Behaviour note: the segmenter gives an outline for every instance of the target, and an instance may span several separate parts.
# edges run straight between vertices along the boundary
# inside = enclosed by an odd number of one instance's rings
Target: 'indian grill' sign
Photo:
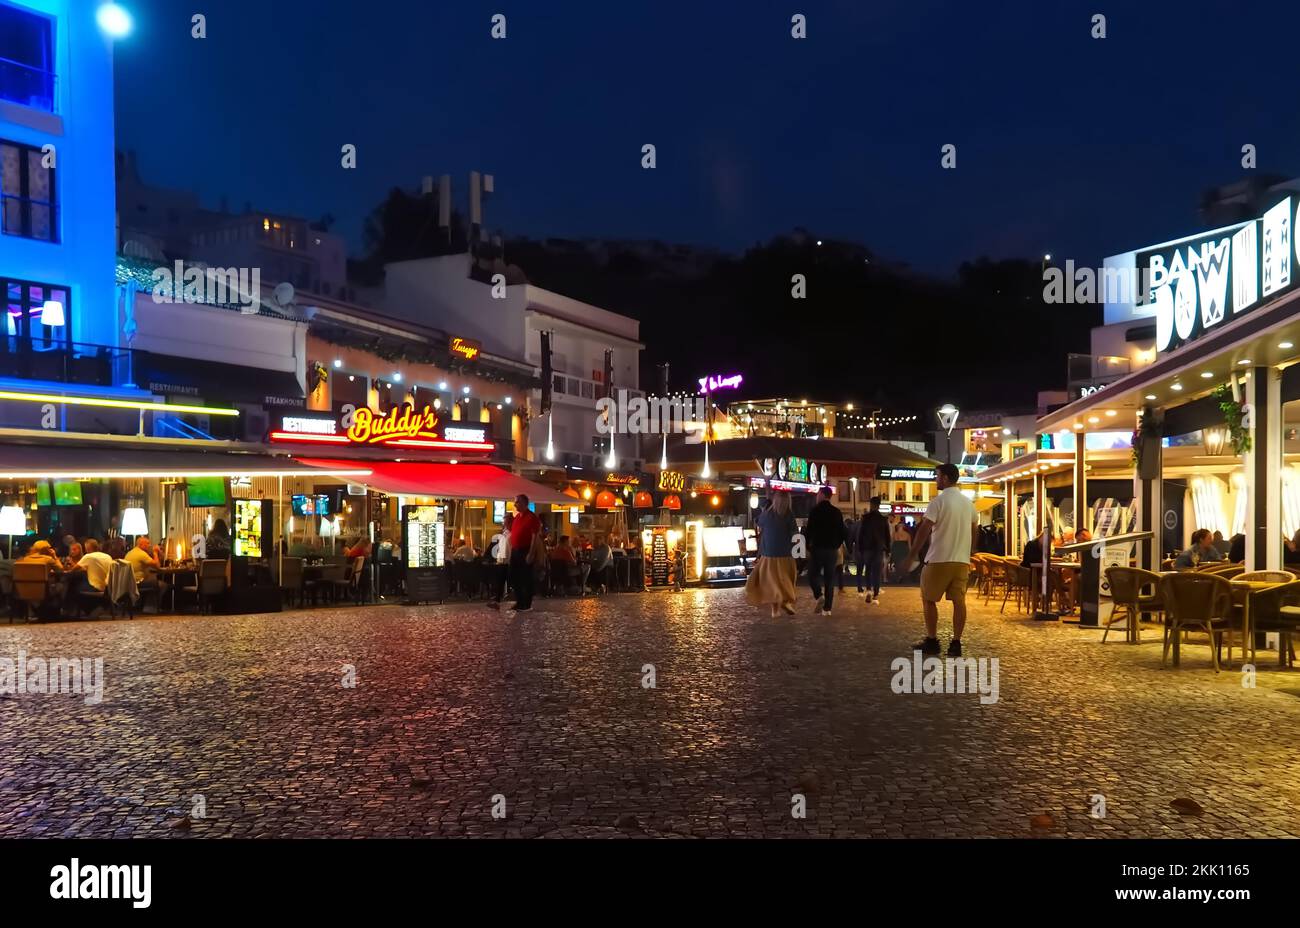
[[[272,442],[349,446],[391,446],[491,452],[496,446],[487,439],[485,427],[450,425],[443,426],[436,411],[427,406],[419,410],[410,405],[397,406],[382,415],[367,408],[345,404],[338,414],[316,411],[293,412],[280,415],[279,428],[270,432]]]
[[[481,354],[481,343],[474,340],[457,337],[453,337],[450,342],[449,347],[451,354],[461,357],[468,361],[475,361]]]
[[[1262,217],[1225,230],[1189,238],[1136,253],[1136,269],[1143,280],[1139,305],[1154,313],[1156,324],[1156,348],[1162,352],[1172,350],[1296,287],[1300,280],[1292,265],[1300,256],[1294,236],[1299,198],[1288,196],[1266,211]]]

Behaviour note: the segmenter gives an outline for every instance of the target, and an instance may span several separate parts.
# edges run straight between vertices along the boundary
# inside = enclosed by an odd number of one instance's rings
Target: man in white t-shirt
[[[79,568],[84,569],[87,582],[89,586],[98,592],[103,592],[106,588],[114,560],[107,554],[100,550],[99,542],[95,539],[88,539],[85,543],[85,552],[77,564]]]
[[[978,517],[973,502],[958,489],[959,473],[954,464],[946,463],[936,469],[936,480],[939,493],[930,503],[912,544],[907,560],[909,570],[928,540],[929,546],[920,580],[927,636],[914,647],[927,655],[939,654],[940,645],[937,635],[939,601],[946,596],[953,604],[953,635],[947,654],[954,657],[961,655],[961,638],[966,618],[965,597],[969,579],[971,554],[977,549]]]

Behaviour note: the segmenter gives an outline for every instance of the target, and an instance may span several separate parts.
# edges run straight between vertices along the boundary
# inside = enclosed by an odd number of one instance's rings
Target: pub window
[[[922,484],[917,483],[912,485],[912,501],[924,501],[924,489]]]
[[[0,278],[0,285],[5,298],[5,347],[10,352],[27,350],[52,351],[70,349],[72,340],[70,293],[67,287]]]
[[[906,484],[901,482],[894,482],[894,500],[897,502],[906,502]]]
[[[58,242],[55,169],[42,166],[43,155],[40,149],[0,140],[0,201],[4,204],[0,215],[0,230],[5,234],[51,242]]]

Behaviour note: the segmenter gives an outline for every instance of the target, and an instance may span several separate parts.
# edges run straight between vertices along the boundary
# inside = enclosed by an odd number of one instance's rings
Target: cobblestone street
[[[103,657],[106,693],[98,706],[72,695],[13,695],[0,698],[0,832],[5,836],[890,836],[1300,836],[1300,759],[1293,742],[1300,725],[1300,675],[1277,671],[1275,652],[1261,652],[1259,686],[1245,689],[1235,668],[1215,676],[1202,637],[1184,648],[1181,668],[1160,669],[1159,629],[1147,628],[1142,646],[1126,645],[1120,628],[1103,647],[1099,633],[973,608],[965,655],[999,658],[1000,699],[986,706],[973,694],[898,695],[891,691],[891,665],[920,635],[918,591],[891,588],[878,608],[849,593],[831,618],[814,617],[806,588],[798,617],[773,620],[746,606],[740,589],[539,601],[537,612],[511,620],[480,606],[351,608],[255,617],[196,617],[0,627],[0,656]],[[204,796],[207,818],[187,820],[195,793]],[[792,817],[792,795],[806,795],[807,818]],[[493,796],[504,796],[507,818],[492,818]],[[1096,794],[1105,797],[1105,818],[1089,815]],[[654,665],[657,688],[641,686],[646,664]],[[341,685],[348,664],[356,665],[357,687]],[[1171,801],[1198,803],[1200,814],[1180,813]]]

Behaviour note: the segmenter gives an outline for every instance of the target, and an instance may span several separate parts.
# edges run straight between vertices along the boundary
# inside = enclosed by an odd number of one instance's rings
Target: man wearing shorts
[[[940,653],[940,644],[937,635],[939,601],[946,596],[953,604],[953,636],[947,652],[949,656],[961,656],[961,638],[966,618],[966,593],[970,571],[971,554],[977,547],[978,517],[973,504],[958,488],[959,472],[953,464],[945,463],[937,468],[936,477],[939,493],[930,503],[912,544],[907,560],[909,570],[915,563],[918,555],[928,540],[929,546],[920,581],[927,637],[913,647],[928,656]]]

